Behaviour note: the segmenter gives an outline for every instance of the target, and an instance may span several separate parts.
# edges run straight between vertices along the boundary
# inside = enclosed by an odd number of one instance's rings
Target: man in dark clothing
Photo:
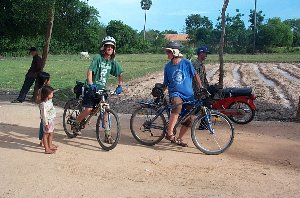
[[[25,79],[21,90],[17,99],[12,101],[12,103],[22,103],[25,99],[28,92],[31,86],[32,86],[36,79],[39,73],[42,72],[42,60],[40,56],[39,56],[36,48],[35,47],[31,47],[29,50],[33,58],[31,66],[28,71],[26,75],[25,74]]]

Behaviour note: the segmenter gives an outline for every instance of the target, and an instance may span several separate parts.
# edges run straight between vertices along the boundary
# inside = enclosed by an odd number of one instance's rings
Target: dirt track
[[[233,145],[223,154],[216,156],[207,156],[192,146],[192,141],[188,137],[190,148],[181,148],[164,141],[153,147],[145,147],[138,144],[131,136],[128,125],[128,115],[120,114],[122,126],[122,132],[121,141],[115,149],[109,152],[102,151],[97,143],[94,130],[86,130],[83,135],[75,139],[68,139],[62,129],[61,118],[62,110],[58,109],[58,122],[54,140],[60,147],[55,155],[45,155],[42,148],[38,146],[38,137],[39,113],[37,107],[28,103],[16,104],[1,101],[0,109],[0,197],[154,197],[300,197],[300,129],[298,123],[278,122],[252,122],[248,125],[235,127],[236,135]]]
[[[294,117],[300,88],[300,67],[299,63],[291,64],[282,63],[274,64],[263,64],[243,63],[241,64],[226,64],[224,82],[225,86],[251,86],[258,97],[256,101],[258,109],[256,120],[264,120],[264,122],[255,121],[243,126],[235,125],[235,139],[233,145],[223,154],[216,156],[208,156],[203,154],[193,146],[192,142],[188,136],[190,148],[181,148],[164,141],[153,147],[145,147],[137,143],[132,137],[129,130],[129,115],[121,113],[131,113],[134,108],[137,100],[149,99],[152,86],[157,82],[162,82],[163,76],[160,72],[124,84],[125,94],[111,98],[111,103],[114,109],[120,113],[122,127],[121,141],[115,149],[109,152],[105,152],[100,149],[95,137],[94,123],[77,139],[68,139],[62,129],[62,110],[58,109],[58,119],[55,141],[59,146],[58,152],[54,155],[44,155],[42,148],[38,146],[37,136],[39,123],[39,113],[37,107],[29,103],[13,104],[7,102],[16,96],[0,95],[0,197],[150,197],[300,197],[300,123],[281,122],[277,120],[290,120]],[[209,80],[212,84],[217,82],[218,76],[218,65],[207,65]]]

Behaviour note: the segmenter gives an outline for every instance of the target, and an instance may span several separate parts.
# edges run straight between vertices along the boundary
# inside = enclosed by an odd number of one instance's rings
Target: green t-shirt
[[[93,73],[93,84],[96,84],[98,89],[104,89],[106,86],[107,80],[110,74],[116,77],[120,75],[123,71],[121,66],[115,59],[109,60],[104,59],[100,54],[97,54],[93,59],[89,67],[89,71],[92,71]]]

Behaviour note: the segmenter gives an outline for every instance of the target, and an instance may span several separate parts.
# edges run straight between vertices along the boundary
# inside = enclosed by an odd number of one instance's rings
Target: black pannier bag
[[[81,81],[76,81],[76,85],[74,86],[73,91],[76,95],[76,98],[79,98],[82,94],[82,89],[84,85],[85,84]]]

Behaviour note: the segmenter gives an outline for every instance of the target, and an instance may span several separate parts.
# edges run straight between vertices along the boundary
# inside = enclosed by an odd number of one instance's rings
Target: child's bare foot
[[[58,146],[53,144],[52,145],[50,148],[52,150],[57,150]]]
[[[49,150],[45,150],[45,154],[54,154],[56,152],[50,149]]]
[[[57,149],[57,147],[50,147],[51,150],[56,151]]]

